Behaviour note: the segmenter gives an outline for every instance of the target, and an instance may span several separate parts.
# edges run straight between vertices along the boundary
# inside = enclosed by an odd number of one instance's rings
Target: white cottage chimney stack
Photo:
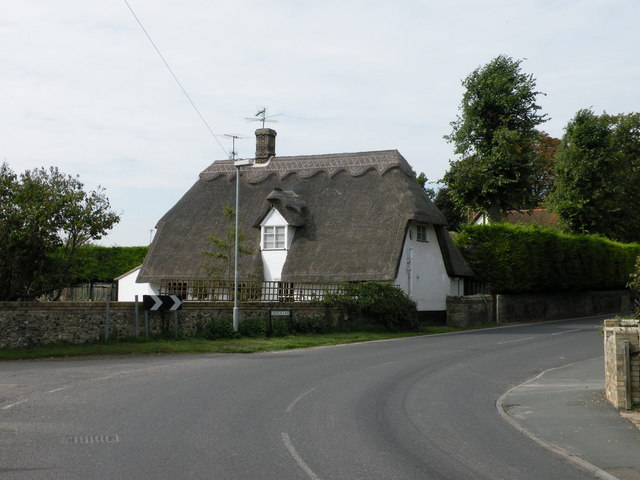
[[[271,157],[275,156],[275,140],[277,134],[275,130],[268,128],[262,128],[255,131],[256,139],[256,146],[255,163],[266,163]]]

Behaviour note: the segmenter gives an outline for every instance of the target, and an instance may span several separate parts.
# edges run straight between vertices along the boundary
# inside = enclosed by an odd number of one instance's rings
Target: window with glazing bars
[[[427,229],[426,225],[417,225],[417,241],[420,242],[426,242],[428,241],[427,234]]]
[[[285,249],[286,226],[262,226],[263,236],[263,249],[267,250],[272,249]]]

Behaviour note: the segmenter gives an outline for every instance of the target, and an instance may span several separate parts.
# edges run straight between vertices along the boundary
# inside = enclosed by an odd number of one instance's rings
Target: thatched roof
[[[242,167],[241,180],[240,221],[246,236],[245,246],[253,248],[253,256],[241,258],[240,277],[246,277],[261,270],[259,226],[271,207],[275,207],[289,223],[297,227],[282,274],[282,281],[324,281],[395,280],[409,220],[444,226],[447,220],[427,197],[415,178],[415,173],[397,150],[371,152],[271,158],[266,164]],[[138,279],[142,282],[156,282],[163,278],[184,279],[207,279],[203,266],[207,258],[201,252],[213,249],[207,235],[224,237],[231,224],[221,213],[222,205],[235,206],[235,169],[232,160],[215,162],[201,173],[198,181],[157,224],[157,232]],[[459,276],[471,274],[460,254],[450,241],[439,237],[450,275]]]

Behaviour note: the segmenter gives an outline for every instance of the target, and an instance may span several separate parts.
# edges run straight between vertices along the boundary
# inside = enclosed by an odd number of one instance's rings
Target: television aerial
[[[249,138],[249,137],[238,134],[232,133],[228,133],[230,134],[221,134],[223,135],[218,134],[215,136],[219,137],[223,136],[227,138],[231,138],[232,140],[232,149],[228,154],[229,159],[235,161],[237,153],[235,148],[235,144],[237,139],[244,139]]]
[[[258,121],[262,122],[262,128],[265,128],[265,122],[272,123],[277,123],[278,121],[272,118],[278,116],[282,114],[268,115],[266,107],[258,107],[258,112],[252,117],[245,117],[245,120],[250,121]]]

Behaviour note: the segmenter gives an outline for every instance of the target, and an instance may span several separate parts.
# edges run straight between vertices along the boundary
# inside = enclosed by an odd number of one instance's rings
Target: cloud
[[[431,181],[443,177],[453,150],[441,137],[449,132],[463,92],[460,81],[474,69],[503,53],[523,60],[523,70],[534,75],[546,96],[538,100],[552,120],[542,127],[552,135],[561,137],[563,128],[578,109],[591,106],[598,112],[640,111],[637,89],[640,69],[636,51],[640,36],[634,24],[640,10],[637,1],[473,1],[453,0],[449,2],[330,0],[324,2],[187,0],[128,0],[150,35],[215,133],[241,133],[250,137],[237,143],[240,156],[253,157],[255,124],[244,121],[263,105],[278,115],[278,154],[293,155],[397,148],[419,172],[424,171]],[[113,203],[124,211],[122,224],[103,242],[124,245],[148,242],[148,229],[194,183],[200,170],[226,154],[198,117],[123,2],[99,2],[30,0],[8,4],[0,21],[3,107],[0,113],[0,155],[15,171],[56,164],[63,172],[78,174],[89,187],[104,185]],[[231,142],[220,139],[228,152]]]

